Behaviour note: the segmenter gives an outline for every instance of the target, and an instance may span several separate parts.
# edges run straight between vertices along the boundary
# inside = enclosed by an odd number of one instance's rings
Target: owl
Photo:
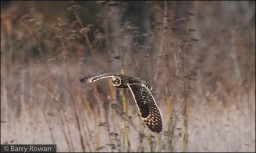
[[[151,85],[150,85],[144,81],[143,81],[138,78],[126,75],[120,74],[110,73],[106,73],[104,74],[85,77],[80,79],[81,82],[90,83],[97,81],[101,79],[110,78],[112,78],[112,83],[114,87],[121,88],[128,88],[131,92],[142,119],[147,126],[152,132],[156,132],[157,133],[161,132],[163,127],[162,122],[162,116],[158,106],[151,92],[149,91],[153,89],[152,88]]]

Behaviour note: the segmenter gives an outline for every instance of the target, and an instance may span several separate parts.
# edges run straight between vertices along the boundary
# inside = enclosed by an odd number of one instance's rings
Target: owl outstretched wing
[[[91,76],[85,77],[80,79],[80,82],[90,83],[101,79],[113,77],[117,75],[118,74],[112,73],[106,73],[104,74]]]
[[[132,83],[127,85],[129,88],[132,94],[136,104],[140,112],[142,118],[144,122],[148,127],[151,130],[158,133],[162,131],[162,118],[161,113],[158,107],[152,94],[146,85],[142,83]]]

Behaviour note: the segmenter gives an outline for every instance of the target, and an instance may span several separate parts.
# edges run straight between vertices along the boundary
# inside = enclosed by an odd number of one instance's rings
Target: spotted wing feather
[[[133,84],[128,84],[128,86],[132,94],[140,112],[142,118],[144,122],[148,127],[151,130],[158,133],[162,131],[162,119],[160,111],[157,105],[153,96],[150,91],[145,84],[141,83],[137,83]]]

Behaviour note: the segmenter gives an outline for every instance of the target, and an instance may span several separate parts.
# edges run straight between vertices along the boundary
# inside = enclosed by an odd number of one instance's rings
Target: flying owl
[[[162,118],[161,113],[158,106],[155,101],[154,97],[150,91],[152,89],[151,85],[147,84],[146,82],[139,79],[135,77],[130,76],[121,74],[109,73],[98,75],[86,77],[80,79],[81,82],[90,83],[101,79],[108,78],[112,78],[112,85],[118,88],[129,88],[132,94],[136,104],[138,108],[143,121],[152,132],[156,132],[158,133],[162,131]]]

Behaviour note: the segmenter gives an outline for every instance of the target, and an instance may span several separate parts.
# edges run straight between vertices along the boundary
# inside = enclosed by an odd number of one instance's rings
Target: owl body
[[[138,78],[126,75],[120,74],[110,73],[106,73],[106,74],[91,76],[80,79],[81,83],[82,82],[90,83],[104,78],[112,78],[112,85],[118,88],[129,88],[132,94],[141,116],[144,122],[151,131],[156,132],[158,133],[162,131],[162,116],[160,111],[151,92],[149,91],[153,89],[152,88],[151,85],[150,85],[144,81],[143,81]]]
[[[138,84],[142,83],[142,81],[134,77],[129,76],[121,74],[117,74],[115,78],[112,78],[112,82],[115,87],[122,88],[128,88],[127,84]]]
[[[144,81],[143,81],[138,78],[126,75],[120,74],[116,74],[116,77],[118,77],[113,79],[112,77],[112,82],[115,87],[120,88],[128,88],[127,84],[133,85],[136,84],[144,84],[148,89],[152,90],[152,89],[151,85],[150,85]]]

